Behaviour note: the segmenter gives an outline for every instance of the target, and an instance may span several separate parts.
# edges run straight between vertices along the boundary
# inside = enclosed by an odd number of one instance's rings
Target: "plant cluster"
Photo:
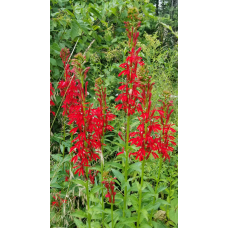
[[[173,200],[177,192],[176,183],[172,180],[176,175],[176,160],[172,160],[172,154],[176,145],[175,139],[176,127],[171,120],[174,103],[171,97],[171,92],[165,89],[160,95],[160,99],[156,101],[153,94],[154,86],[156,86],[147,64],[141,55],[142,48],[137,44],[140,34],[139,29],[142,23],[138,8],[132,6],[128,11],[127,21],[124,22],[128,39],[128,55],[119,66],[123,70],[117,75],[121,80],[115,100],[115,108],[110,106],[110,100],[107,93],[107,86],[101,76],[95,79],[93,103],[89,96],[89,76],[91,67],[87,61],[86,55],[79,52],[70,60],[70,50],[65,47],[61,49],[60,55],[64,70],[64,78],[59,82],[56,90],[51,86],[51,106],[55,105],[52,98],[59,91],[61,98],[62,115],[61,144],[61,154],[53,154],[52,157],[58,162],[54,163],[51,175],[51,227],[59,226],[68,227],[116,227],[177,227],[176,212],[176,204]],[[107,158],[107,141],[118,141],[117,146],[109,147],[114,153],[111,160]],[[116,121],[122,121],[121,129],[116,127]],[[168,183],[164,185],[164,174],[169,177]],[[59,113],[50,113],[55,116]],[[60,187],[61,193],[57,191]],[[63,182],[60,186],[61,179]]]

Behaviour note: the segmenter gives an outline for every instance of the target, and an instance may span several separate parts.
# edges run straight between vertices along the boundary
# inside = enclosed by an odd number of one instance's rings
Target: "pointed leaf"
[[[73,183],[81,185],[85,187],[86,187],[86,182],[83,181],[79,179],[74,179],[76,180],[72,180]]]
[[[122,183],[124,182],[124,178],[123,174],[118,171],[119,170],[111,169],[115,177]]]
[[[93,7],[90,7],[88,11],[92,13],[97,16],[97,18],[101,20],[102,18],[102,17],[98,11]]]
[[[87,218],[87,216],[85,212],[80,210],[79,210],[77,211],[76,211],[72,213],[71,212],[71,216],[77,217],[80,218]]]

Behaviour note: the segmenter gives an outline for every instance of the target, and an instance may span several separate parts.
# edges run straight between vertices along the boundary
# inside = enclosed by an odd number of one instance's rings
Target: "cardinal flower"
[[[115,182],[113,180],[117,178],[106,177],[102,183],[104,184],[106,189],[107,189],[107,194],[104,196],[109,199],[109,203],[115,203],[115,198],[116,192],[114,190],[115,186]]]

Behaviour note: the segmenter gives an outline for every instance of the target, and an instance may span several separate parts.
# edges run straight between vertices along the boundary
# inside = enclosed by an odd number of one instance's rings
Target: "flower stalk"
[[[162,165],[162,160],[163,162],[162,155],[163,154],[159,154],[159,167],[158,176],[156,181],[155,194],[156,195],[157,194],[158,186],[160,180],[160,176]],[[151,215],[150,216],[152,222],[153,215],[153,211],[154,211],[152,208]],[[153,203],[154,206],[156,200],[156,196],[154,196]]]
[[[89,194],[89,178],[88,167],[86,167],[86,178],[87,176],[86,184],[86,188],[87,202],[87,209],[89,212],[90,206],[90,204],[89,197],[90,199]],[[89,228],[91,228],[91,218],[90,213],[87,214],[88,224]]]
[[[141,183],[139,193],[139,200],[138,215],[137,224],[137,228],[139,228],[140,224],[141,207],[142,199],[142,193],[143,181],[144,173],[145,159],[144,159],[142,163],[142,170],[141,179]]]
[[[112,228],[114,228],[113,214],[113,203],[111,203],[111,218],[112,224]]]
[[[104,84],[102,79],[101,78],[97,78],[95,81],[95,90],[98,102],[99,102],[99,106],[97,110],[97,117],[98,115],[100,129],[98,129],[100,137],[101,145],[101,183],[103,182],[103,178],[104,160],[104,156],[103,158],[104,150],[104,136],[106,131],[109,130],[113,130],[113,127],[107,123],[110,121],[114,119],[115,117],[108,109],[108,107],[106,101],[106,88],[104,88],[103,84]],[[104,211],[104,204],[103,187],[102,189],[102,199],[101,205],[102,203],[102,208]],[[104,212],[102,212],[102,223],[104,227]]]
[[[127,115],[127,124],[126,133],[127,137],[126,140],[126,144],[125,148],[126,152],[125,169],[125,175],[124,173],[125,179],[125,183],[127,183],[128,175],[128,165],[129,161],[128,160],[129,154],[128,147],[130,126],[130,115]],[[126,207],[127,195],[127,186],[125,186],[124,191],[124,204],[123,213],[123,217],[125,217],[126,213],[127,205]]]

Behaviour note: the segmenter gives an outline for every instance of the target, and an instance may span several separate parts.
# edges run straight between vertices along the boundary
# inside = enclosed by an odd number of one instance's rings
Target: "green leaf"
[[[92,206],[94,207],[90,207],[91,211],[96,212],[100,212],[100,213],[104,212],[104,211],[101,206]]]
[[[105,213],[110,214],[111,214],[111,209],[107,209],[107,207],[104,211]]]
[[[161,204],[159,205],[171,205],[166,201],[161,199],[157,199],[156,202],[159,203]]]
[[[71,159],[71,155],[69,153],[68,155],[64,157],[63,163],[67,161],[69,162]]]
[[[102,186],[94,186],[90,192],[90,194],[93,194],[97,192],[104,187]]]
[[[52,58],[50,58],[50,61],[51,65],[56,66],[57,66],[56,60]]]
[[[57,105],[60,104],[62,97],[60,96],[56,96],[56,103]]]
[[[101,172],[101,167],[100,166],[96,166],[94,167],[90,167],[91,170],[96,170],[100,172]]]
[[[178,38],[178,33],[173,31],[172,27],[161,22],[159,23],[161,24],[166,28],[171,31],[172,34],[177,38]]]
[[[119,170],[111,169],[115,177],[117,177],[118,181],[119,179],[122,184],[124,182],[124,178],[123,174],[118,171]]]
[[[144,209],[141,209],[142,217],[143,218],[145,218],[148,222],[148,211]]]
[[[178,223],[178,209],[174,210],[173,207],[171,210],[170,208],[169,215],[170,219],[176,224]]]
[[[128,224],[137,222],[137,218],[135,217],[132,217],[128,218],[122,218],[120,222],[120,224]]]
[[[62,139],[63,138],[58,135],[54,134],[55,135],[51,136],[51,140],[53,140],[59,143]],[[55,155],[56,155],[56,154],[55,153]]]
[[[143,193],[142,196],[143,200],[153,199],[151,198],[154,197],[156,194],[149,192],[145,192],[147,193]]]
[[[51,186],[49,187],[56,188],[60,188],[61,190],[62,186],[61,186],[57,183],[53,183],[49,185]]]
[[[140,124],[140,122],[136,119],[135,118],[133,124],[131,124],[130,128],[131,126],[131,129],[136,126]]]
[[[161,192],[167,188],[167,186],[160,186],[157,191],[158,193]]]
[[[76,38],[74,37],[80,36],[82,32],[82,31],[78,25],[77,21],[75,20],[73,20],[71,26],[71,30],[70,35],[72,39],[72,40]]]
[[[83,181],[79,179],[72,180],[73,182],[73,183],[81,185],[85,187],[86,187],[86,182]]]
[[[116,162],[107,162],[106,165],[108,165],[112,166],[116,168],[122,169],[123,168],[121,164]]]
[[[117,8],[113,7],[115,8],[112,8],[110,9],[112,13],[116,16],[117,16]]]
[[[51,46],[51,50],[54,51],[55,54],[59,55],[61,50],[61,49],[57,43],[53,43]]]
[[[100,199],[98,198],[96,198],[98,197],[93,195],[95,194],[90,194],[90,200],[91,202],[100,203]]]
[[[87,217],[86,213],[80,210],[78,211],[74,211],[76,212],[71,213],[71,216],[82,218],[87,218]]]
[[[126,145],[123,143],[112,142],[115,144],[121,147],[122,148]]]
[[[119,193],[117,193],[115,197],[116,201],[117,200],[121,199],[119,200],[123,201],[123,195]]]
[[[72,12],[67,9],[64,10],[73,18],[75,18],[75,16]]]
[[[153,227],[156,228],[167,228],[167,226],[166,225],[161,223],[162,222],[158,222],[152,221]]]
[[[99,28],[101,27],[97,25],[95,25],[92,27],[94,31],[98,29]]]
[[[61,154],[54,154],[50,156],[54,157],[52,158],[55,160],[59,162],[63,161],[61,160],[63,159]]]
[[[101,228],[100,223],[98,222],[91,222],[91,228]]]
[[[144,222],[140,224],[140,228],[151,228],[151,226],[147,223]]]
[[[151,183],[147,182],[144,182],[145,184],[148,188],[151,193],[154,193],[154,189],[152,187]]]
[[[72,144],[68,141],[63,141],[62,144],[66,147],[70,147],[71,145]]]
[[[87,34],[88,34],[88,30],[90,30],[90,28],[88,26],[90,25],[81,20],[76,21],[75,19],[76,22],[80,29],[81,29]]]
[[[113,43],[117,42],[117,37],[115,38],[110,42]]]
[[[136,211],[137,209],[138,211],[138,199],[135,195],[131,195],[130,198],[130,200],[132,204]]]
[[[101,20],[102,18],[102,17],[98,11],[93,7],[91,7],[87,10],[97,16],[97,18]]]
[[[178,198],[176,198],[172,200],[171,203],[171,208],[172,206],[175,210],[178,206]]]
[[[145,206],[143,206],[143,210],[144,209],[148,211],[153,210],[151,209],[156,210],[159,208],[160,204],[161,203],[155,203],[155,204],[154,206],[151,202],[149,203]]]
[[[128,173],[129,174],[133,171],[139,171],[137,172],[141,173],[141,169],[142,163],[141,162],[138,162],[134,163],[129,166]]]
[[[74,218],[74,221],[77,227],[83,228],[87,228],[86,227],[85,223],[84,225],[83,222],[78,219]]]
[[[63,145],[61,143],[60,148],[60,149],[63,154]]]
[[[101,22],[105,27],[106,25],[106,29],[108,27],[108,23],[105,21],[101,20]]]

